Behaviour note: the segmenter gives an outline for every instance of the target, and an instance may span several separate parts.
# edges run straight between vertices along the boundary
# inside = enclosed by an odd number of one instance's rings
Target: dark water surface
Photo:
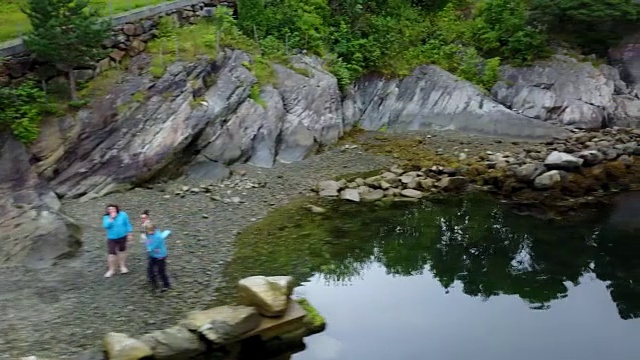
[[[483,196],[414,204],[395,204],[386,208],[373,205],[340,203],[325,214],[308,214],[302,211],[275,214],[240,237],[237,256],[229,268],[235,277],[250,275],[258,269],[267,274],[293,274],[303,285],[296,290],[297,294],[307,297],[327,320],[327,331],[305,339],[308,349],[292,356],[297,360],[463,360],[467,359],[492,360],[640,360],[640,193],[623,194],[614,206],[584,212],[578,219],[544,220],[514,213],[508,206]]]

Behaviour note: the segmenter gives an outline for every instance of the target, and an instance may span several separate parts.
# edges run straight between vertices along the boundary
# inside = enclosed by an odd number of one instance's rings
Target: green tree
[[[106,54],[100,45],[108,38],[110,31],[110,20],[101,20],[97,9],[89,8],[89,0],[27,0],[23,11],[28,17],[32,25],[32,29],[25,38],[25,43],[28,49],[39,59],[54,64],[61,70],[68,74],[70,93],[72,101],[77,101],[76,81],[73,71],[75,67],[92,64],[93,62]]]
[[[550,32],[572,42],[588,51],[594,52],[600,55],[606,55],[606,51],[611,45],[615,45],[626,33],[637,27],[637,23],[639,12],[639,5],[632,0],[532,0],[531,7],[531,20],[547,27]]]
[[[525,0],[482,0],[475,9],[474,23],[475,45],[482,54],[489,57],[498,57],[519,64],[525,64],[543,56],[547,50],[545,34],[529,25],[528,7]]]

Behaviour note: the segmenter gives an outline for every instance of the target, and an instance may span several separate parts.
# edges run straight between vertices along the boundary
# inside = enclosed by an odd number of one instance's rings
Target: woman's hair
[[[119,206],[115,204],[111,204],[107,205],[105,209],[106,213],[105,215],[109,215],[108,210],[108,208],[113,207],[116,209],[116,213],[118,214],[120,210],[119,211]]]
[[[150,216],[149,210],[144,210],[142,213],[142,215]]]

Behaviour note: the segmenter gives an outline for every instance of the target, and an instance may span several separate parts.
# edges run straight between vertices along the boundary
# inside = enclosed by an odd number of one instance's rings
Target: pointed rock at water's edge
[[[293,278],[288,276],[274,276],[270,277],[260,276],[252,276],[240,280],[238,284],[238,290],[240,297],[240,301],[244,304],[250,306],[255,306],[262,315],[269,317],[275,317],[282,316],[285,312],[287,308],[289,297],[293,290]]]
[[[103,343],[106,354],[109,360],[141,360],[152,356],[153,352],[149,347],[139,340],[132,338],[125,334],[112,332],[104,337]]]

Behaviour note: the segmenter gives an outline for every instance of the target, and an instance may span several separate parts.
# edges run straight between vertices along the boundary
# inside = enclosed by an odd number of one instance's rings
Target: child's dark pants
[[[148,257],[148,277],[153,289],[157,289],[157,285],[156,272],[163,284],[163,288],[169,288],[170,286],[169,280],[166,271],[166,258],[160,258]]]

